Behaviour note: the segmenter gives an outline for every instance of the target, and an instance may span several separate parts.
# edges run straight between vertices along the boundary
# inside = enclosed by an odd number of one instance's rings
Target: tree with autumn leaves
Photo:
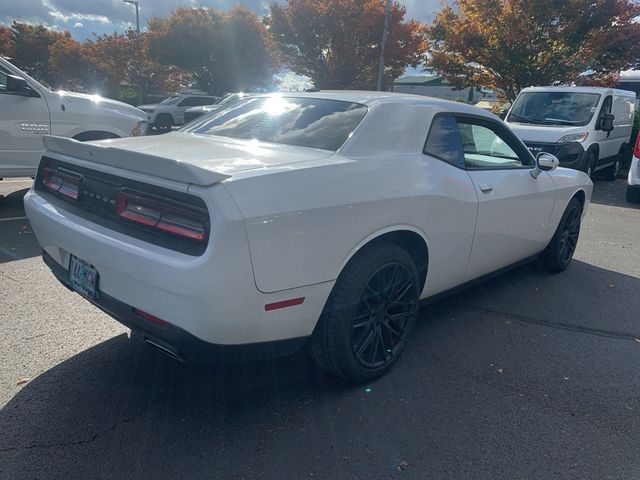
[[[265,27],[255,13],[243,7],[235,7],[227,12],[209,8],[183,8],[176,9],[167,19],[155,18],[149,22],[148,30],[150,51],[152,56],[164,65],[174,65],[191,73],[198,87],[215,94],[223,94],[230,91],[247,90],[268,86],[279,65],[278,60],[273,43]]]
[[[191,82],[213,93],[268,87],[274,72],[281,66],[310,77],[318,88],[375,88],[381,46],[385,0],[289,0],[283,4],[272,4],[266,17],[260,19],[253,11],[240,7],[225,11],[208,8],[178,8],[168,18],[152,18],[140,39],[141,62],[137,60],[137,40],[134,31],[99,36],[84,42],[75,41],[68,32],[56,32],[41,26],[14,22],[11,27],[0,27],[0,55],[11,57],[19,67],[55,86],[74,86],[111,93],[122,83],[144,90],[174,90]],[[618,71],[636,66],[640,61],[637,46],[640,42],[640,5],[635,0],[458,0],[453,4],[445,4],[430,26],[406,19],[406,11],[400,2],[391,2],[388,40],[385,50],[385,83],[387,87],[409,67],[425,63],[461,89],[469,85],[491,87],[513,100],[521,88],[532,85],[613,82]]]
[[[457,0],[455,6],[445,5],[426,31],[430,41],[430,54],[428,65],[458,87],[478,85],[498,89],[512,102],[521,89],[528,86],[581,83],[613,84],[619,71],[637,66],[640,58],[637,48],[640,43],[640,4],[631,0]]]
[[[385,0],[289,0],[286,5],[271,4],[270,15],[266,20],[272,35],[289,67],[297,73],[309,76],[317,88],[375,89],[383,32]],[[414,20],[405,21],[406,10],[399,2],[391,2],[388,39],[385,50],[385,84],[390,85],[409,65],[415,67],[424,60],[426,44],[420,23]]]

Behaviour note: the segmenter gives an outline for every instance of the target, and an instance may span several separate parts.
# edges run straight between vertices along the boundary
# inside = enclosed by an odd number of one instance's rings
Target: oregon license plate
[[[95,267],[84,261],[72,255],[71,254],[69,272],[69,278],[71,286],[79,293],[90,298],[95,299],[97,298],[98,288],[98,273]]]

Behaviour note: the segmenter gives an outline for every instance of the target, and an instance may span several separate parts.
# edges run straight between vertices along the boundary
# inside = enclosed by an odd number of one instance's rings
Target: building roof
[[[440,76],[430,75],[416,75],[414,76],[406,76],[398,78],[394,81],[394,85],[398,85],[431,86],[448,86],[451,84],[446,80],[442,79]]]

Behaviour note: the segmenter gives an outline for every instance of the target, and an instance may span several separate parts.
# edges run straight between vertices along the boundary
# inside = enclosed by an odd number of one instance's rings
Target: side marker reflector
[[[136,308],[133,308],[134,313],[143,318],[151,322],[164,327],[165,327],[171,324],[170,323],[166,321],[152,315],[144,311],[140,310]]]
[[[302,304],[306,297],[300,297],[298,298],[267,304],[265,306],[265,311],[270,311],[274,310],[288,307]]]

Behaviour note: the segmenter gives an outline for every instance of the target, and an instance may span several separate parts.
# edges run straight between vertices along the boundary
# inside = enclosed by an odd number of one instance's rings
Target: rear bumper
[[[255,285],[243,220],[225,188],[210,187],[205,200],[214,220],[207,249],[202,256],[191,256],[138,240],[78,216],[32,190],[25,196],[24,203],[26,212],[38,241],[48,257],[48,263],[63,283],[67,282],[69,259],[72,254],[94,266],[99,274],[98,288],[105,303],[95,303],[119,321],[135,329],[140,329],[178,348],[182,357],[190,357],[186,345],[212,345],[236,347],[243,352],[243,346],[307,337],[312,333],[334,282],[306,286],[282,292],[261,293]],[[148,321],[133,314],[133,307],[172,324],[170,328],[159,331]],[[305,297],[303,304],[267,312],[265,305],[298,297]],[[186,341],[192,337],[199,341]]]
[[[242,362],[289,355],[294,353],[302,347],[307,341],[306,337],[297,338],[278,341],[239,345],[224,345],[207,342],[172,324],[162,325],[150,321],[136,314],[133,307],[100,291],[98,299],[86,299],[121,323],[134,331],[142,333],[146,341],[159,348],[178,360],[205,364]],[[50,255],[43,251],[42,256],[44,262],[51,270],[58,281],[71,290],[68,270],[54,260]]]

